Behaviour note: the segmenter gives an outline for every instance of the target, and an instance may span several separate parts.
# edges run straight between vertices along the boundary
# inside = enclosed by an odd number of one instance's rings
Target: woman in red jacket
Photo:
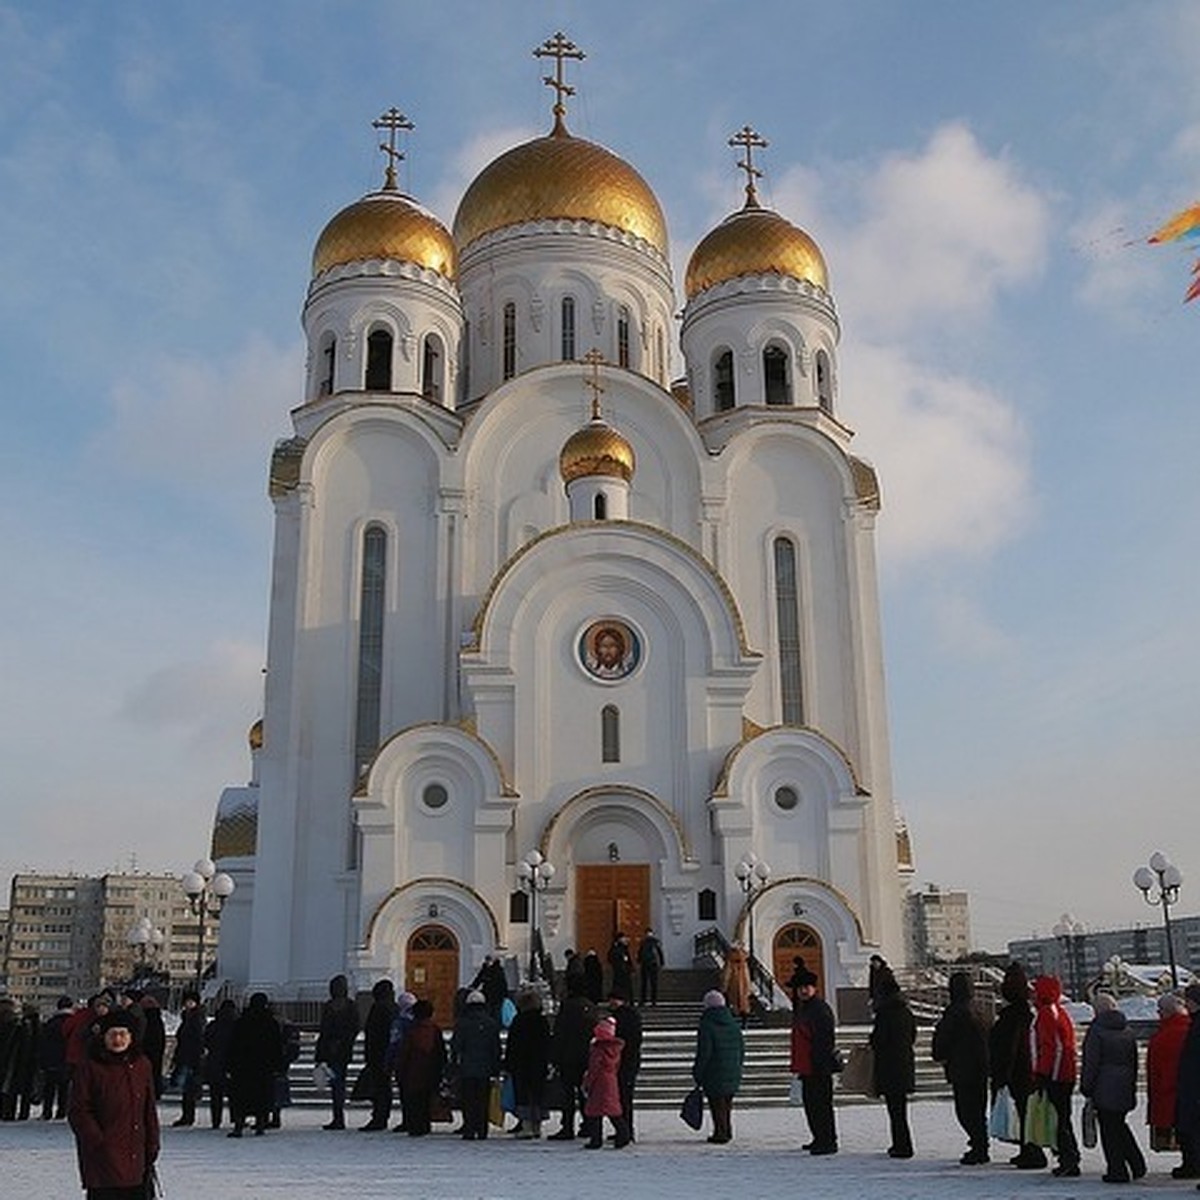
[[[631,1142],[629,1121],[622,1108],[618,1073],[624,1041],[616,1036],[616,1024],[613,1018],[605,1017],[596,1024],[589,1050],[588,1065],[583,1078],[583,1088],[585,1095],[584,1115],[591,1135],[585,1149],[599,1149],[603,1143],[603,1117],[610,1117],[614,1128],[616,1148],[622,1148]]]
[[[1147,1122],[1151,1129],[1151,1149],[1168,1149],[1175,1140],[1177,1085],[1181,1052],[1191,1023],[1191,1018],[1183,1001],[1176,993],[1168,993],[1158,998],[1159,1026],[1149,1040],[1147,1050],[1147,1081],[1148,1089]],[[1185,1140],[1179,1144],[1183,1152],[1183,1162],[1171,1171],[1175,1178],[1200,1178],[1200,1163],[1193,1161],[1189,1143]]]
[[[149,1180],[160,1148],[159,1131],[152,1067],[135,1043],[133,1018],[121,1010],[112,1011],[101,1020],[98,1037],[71,1079],[68,1119],[75,1135],[82,1183],[89,1200],[144,1200],[150,1195]]]

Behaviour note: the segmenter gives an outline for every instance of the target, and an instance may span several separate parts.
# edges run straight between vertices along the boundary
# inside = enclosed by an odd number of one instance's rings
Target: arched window
[[[367,359],[365,377],[365,389],[369,391],[390,391],[392,386],[393,338],[391,332],[385,329],[375,329],[367,337]]]
[[[320,378],[318,386],[318,396],[324,396],[332,394],[334,389],[334,373],[336,358],[336,338],[328,334],[323,343],[320,353]]]
[[[718,357],[714,365],[714,405],[716,412],[725,411],[733,408],[735,404],[735,389],[733,355],[730,350],[724,350]]]
[[[530,917],[530,898],[527,892],[519,890],[510,893],[509,904],[509,922],[516,924],[528,924]]]
[[[818,402],[821,409],[827,413],[832,414],[833,402],[831,373],[829,356],[825,350],[819,350],[816,355],[816,375]]]
[[[359,638],[356,707],[354,778],[358,779],[371,761],[379,744],[380,726],[387,539],[387,533],[379,526],[370,526],[363,533],[359,615]]]
[[[763,351],[763,367],[765,398],[767,405],[786,405],[791,403],[790,389],[788,375],[788,362],[786,352],[777,345],[769,345]]]
[[[602,762],[609,763],[615,763],[620,761],[620,744],[619,711],[615,705],[605,705],[601,712],[601,724]]]
[[[424,342],[422,366],[422,397],[437,404],[442,402],[442,343],[438,336],[432,333],[427,335]]]
[[[502,377],[505,380],[511,379],[516,373],[516,307],[514,302],[508,301],[503,308],[503,333],[502,352],[503,356]]]
[[[575,320],[576,310],[575,301],[572,296],[567,296],[562,299],[561,310],[561,358],[565,361],[570,361],[576,359],[576,337]]]
[[[601,493],[594,496],[593,507],[593,515],[595,520],[604,520],[607,516],[607,499],[605,495]]]
[[[618,308],[617,331],[617,354],[618,366],[628,368],[630,364],[630,313],[629,308],[623,305]]]
[[[701,890],[697,896],[697,919],[701,921],[715,921],[717,917],[717,898],[714,890],[706,888]]]
[[[791,540],[781,537],[774,541],[775,590],[782,718],[784,725],[800,725],[804,723],[802,686],[799,603],[795,546]]]

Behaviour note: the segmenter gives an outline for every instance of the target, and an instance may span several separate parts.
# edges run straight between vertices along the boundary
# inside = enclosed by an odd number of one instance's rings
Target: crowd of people
[[[315,1073],[328,1089],[332,1112],[326,1130],[345,1130],[347,1098],[371,1104],[363,1132],[394,1130],[417,1138],[461,1112],[457,1133],[466,1141],[487,1140],[499,1106],[516,1117],[514,1138],[539,1139],[550,1116],[559,1115],[550,1141],[583,1141],[593,1151],[608,1143],[620,1150],[636,1141],[636,1084],[641,1063],[642,1017],[633,992],[639,967],[642,1005],[656,1003],[662,948],[649,930],[635,953],[621,933],[608,952],[608,980],[595,952],[568,956],[553,1020],[544,1009],[545,987],[523,987],[512,996],[502,962],[490,955],[459,998],[451,1031],[438,1026],[431,1002],[379,980],[362,1020],[345,975],[331,979],[315,1047]],[[288,1067],[299,1056],[299,1029],[275,1013],[265,993],[254,993],[243,1009],[227,998],[208,1020],[196,993],[185,993],[169,1065],[161,1007],[151,995],[103,992],[78,1007],[64,996],[49,1019],[0,996],[0,1120],[68,1120],[75,1134],[81,1179],[90,1197],[150,1197],[160,1142],[158,1103],[169,1086],[181,1097],[177,1127],[196,1124],[198,1102],[207,1087],[211,1128],[221,1129],[228,1108],[232,1138],[276,1128],[289,1101]],[[987,1165],[996,1140],[1013,1143],[1012,1167],[1078,1177],[1081,1159],[1073,1099],[1077,1088],[1085,1099],[1082,1139],[1104,1152],[1104,1182],[1125,1183],[1146,1175],[1147,1160],[1128,1120],[1138,1101],[1139,1053],[1135,1035],[1112,995],[1099,991],[1081,1045],[1055,976],[1028,979],[1019,962],[1005,971],[995,1020],[978,1005],[967,973],[950,975],[948,1003],[933,1030],[932,1057],[943,1066],[966,1143],[962,1166]],[[811,1135],[802,1148],[815,1157],[838,1153],[835,1078],[856,1069],[861,1090],[885,1101],[891,1159],[909,1159],[915,1152],[907,1105],[916,1088],[916,1021],[895,975],[882,959],[873,962],[868,989],[873,1018],[862,1067],[842,1060],[833,1010],[820,994],[820,978],[798,957],[787,985],[793,1000],[789,1066]],[[1150,1149],[1178,1152],[1175,1179],[1200,1178],[1200,983],[1160,998],[1159,1022],[1146,1047],[1145,1074]],[[748,1000],[742,966],[732,953],[733,967],[703,996],[691,1072],[709,1112],[711,1144],[733,1140],[733,1105],[742,1085]],[[361,1033],[364,1063],[352,1086],[349,1076]]]

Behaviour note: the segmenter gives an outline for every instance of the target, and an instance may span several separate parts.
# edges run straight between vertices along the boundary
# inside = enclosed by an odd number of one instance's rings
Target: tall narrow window
[[[626,368],[630,367],[630,310],[625,306],[620,306],[618,311],[617,330],[617,352],[618,365]]]
[[[774,541],[775,582],[782,712],[782,722],[786,725],[800,725],[804,723],[801,669],[799,605],[795,546],[789,539],[780,537]]]
[[[567,296],[562,299],[561,310],[561,358],[565,361],[575,360],[576,355],[576,337],[575,320],[576,310],[574,297]]]
[[[788,374],[787,356],[782,348],[772,345],[765,348],[763,352],[763,366],[765,397],[767,405],[788,405],[791,401]]]
[[[362,573],[360,585],[359,641],[356,707],[354,776],[356,780],[371,761],[378,747],[380,732],[387,533],[379,526],[369,526],[363,534]]]
[[[655,346],[656,350],[656,373],[659,383],[665,385],[666,381],[665,339],[663,329],[659,326],[656,330]]]
[[[609,763],[620,762],[620,744],[619,711],[615,705],[605,705],[601,712],[601,738],[602,762]]]
[[[365,389],[369,391],[390,391],[392,384],[392,362],[393,338],[389,330],[375,329],[367,337],[367,360],[365,376]]]
[[[818,402],[821,409],[827,413],[832,414],[833,405],[831,376],[829,356],[826,351],[821,350],[816,353],[816,373]]]
[[[318,388],[318,395],[323,396],[332,394],[334,387],[334,370],[336,358],[336,338],[330,337],[323,347],[321,353],[321,376]]]
[[[463,325],[461,345],[461,369],[459,373],[460,385],[459,398],[461,403],[465,403],[470,397],[471,349],[472,328],[469,321],[464,321]]]
[[[607,516],[607,498],[603,493],[595,495],[593,503],[593,515],[595,520],[604,520]]]
[[[735,394],[733,356],[731,350],[725,350],[719,356],[714,365],[714,403],[716,412],[725,411],[733,408],[735,403]]]
[[[442,402],[442,347],[440,339],[434,334],[428,334],[424,342],[422,369],[422,397],[437,404]]]
[[[510,379],[516,374],[516,308],[515,303],[510,301],[505,304],[503,309],[502,378],[506,380]]]

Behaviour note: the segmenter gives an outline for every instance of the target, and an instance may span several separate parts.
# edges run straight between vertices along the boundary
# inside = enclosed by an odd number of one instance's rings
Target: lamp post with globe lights
[[[181,885],[188,898],[191,910],[198,919],[197,950],[195,987],[197,994],[201,993],[203,977],[206,934],[206,919],[210,912],[218,917],[226,901],[235,889],[235,882],[227,873],[217,871],[214,863],[208,859],[200,859],[194,865],[192,871],[182,876]]]
[[[1070,913],[1064,913],[1052,929],[1053,936],[1062,944],[1067,968],[1069,990],[1073,999],[1079,1000],[1083,999],[1082,992],[1084,972],[1084,952],[1087,930],[1083,922],[1075,919]]]
[[[1162,908],[1164,928],[1168,958],[1173,987],[1178,988],[1178,977],[1174,952],[1170,919],[1170,908],[1178,899],[1182,876],[1178,868],[1168,860],[1162,852],[1157,851],[1150,857],[1148,865],[1141,866],[1134,872],[1133,881],[1147,903]],[[1157,885],[1157,895],[1150,894]]]
[[[518,885],[530,895],[530,937],[529,980],[534,983],[540,978],[539,963],[540,930],[538,922],[538,895],[547,888],[555,873],[555,866],[543,857],[537,849],[529,851],[517,865]]]
[[[129,930],[126,936],[127,942],[138,957],[133,973],[135,979],[142,978],[155,972],[156,957],[165,939],[163,931],[155,926],[148,915],[143,915]],[[148,956],[150,963],[149,971],[147,967]]]
[[[752,965],[756,963],[754,932],[754,902],[757,896],[766,885],[771,874],[771,868],[768,863],[760,859],[751,851],[747,851],[741,858],[733,871],[746,900],[749,952]]]

